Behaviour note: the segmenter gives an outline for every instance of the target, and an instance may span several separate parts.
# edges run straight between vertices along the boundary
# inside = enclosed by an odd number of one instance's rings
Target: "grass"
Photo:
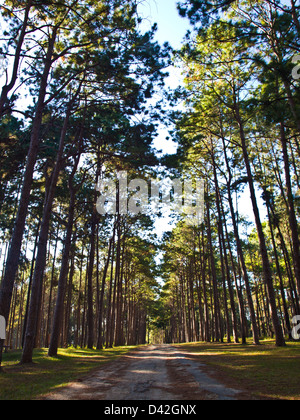
[[[276,348],[274,342],[268,340],[263,342],[261,346],[248,345],[244,346],[231,344],[205,344],[201,343],[178,345],[177,347],[187,352],[191,353],[191,357],[195,358],[208,365],[208,372],[213,370],[218,378],[223,382],[231,387],[244,391],[251,398],[257,399],[278,400],[300,400],[300,343],[288,343],[285,348]]]
[[[5,373],[0,374],[0,400],[32,400],[37,398],[84,376],[91,371],[98,368],[103,364],[113,360],[135,349],[137,347],[120,347],[118,348],[99,351],[93,350],[77,350],[73,348],[65,349],[60,349],[57,358],[53,358],[47,357],[47,349],[35,350],[34,355],[34,364],[22,366],[18,364],[21,357],[21,351],[14,351],[4,355],[3,366]]]

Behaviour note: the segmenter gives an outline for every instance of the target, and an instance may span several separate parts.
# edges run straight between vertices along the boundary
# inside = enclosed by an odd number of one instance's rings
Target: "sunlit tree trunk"
[[[240,114],[239,106],[236,97],[234,98],[235,106],[235,116],[239,127],[241,143],[248,179],[248,181],[255,220],[259,239],[261,255],[263,267],[264,278],[268,293],[269,302],[272,320],[276,338],[276,346],[285,346],[285,340],[278,316],[273,281],[273,276],[269,259],[266,242],[260,217],[260,214],[257,202],[255,188],[248,151],[246,138],[243,123]]]

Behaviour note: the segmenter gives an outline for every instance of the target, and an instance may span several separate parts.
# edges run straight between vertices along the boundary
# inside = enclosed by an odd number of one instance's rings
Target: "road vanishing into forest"
[[[97,400],[116,401],[120,400],[139,401],[148,401],[152,400],[165,401],[190,400],[232,400],[239,399],[240,392],[224,385],[206,373],[207,367],[188,354],[168,345],[162,346],[150,346],[139,349],[103,366],[99,370],[94,371],[83,379],[72,383],[56,392],[45,396],[45,400]]]

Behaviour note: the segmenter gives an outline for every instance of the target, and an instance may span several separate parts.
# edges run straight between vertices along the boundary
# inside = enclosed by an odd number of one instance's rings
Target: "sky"
[[[161,43],[168,41],[172,46],[174,48],[180,48],[182,41],[187,31],[190,27],[188,19],[184,19],[180,17],[177,8],[178,0],[145,0],[139,7],[139,12],[144,19],[143,25],[149,29],[151,28],[154,23],[158,24],[157,40]]]

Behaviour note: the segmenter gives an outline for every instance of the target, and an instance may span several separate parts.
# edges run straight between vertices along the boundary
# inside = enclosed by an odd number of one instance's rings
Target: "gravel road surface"
[[[238,399],[239,391],[229,388],[207,374],[207,370],[204,365],[197,361],[188,354],[170,346],[150,346],[142,348],[102,367],[85,378],[76,382],[70,383],[68,386],[46,396],[46,400],[98,400],[115,401],[119,400],[140,401],[148,401],[152,400],[165,401],[190,400],[231,400]]]

